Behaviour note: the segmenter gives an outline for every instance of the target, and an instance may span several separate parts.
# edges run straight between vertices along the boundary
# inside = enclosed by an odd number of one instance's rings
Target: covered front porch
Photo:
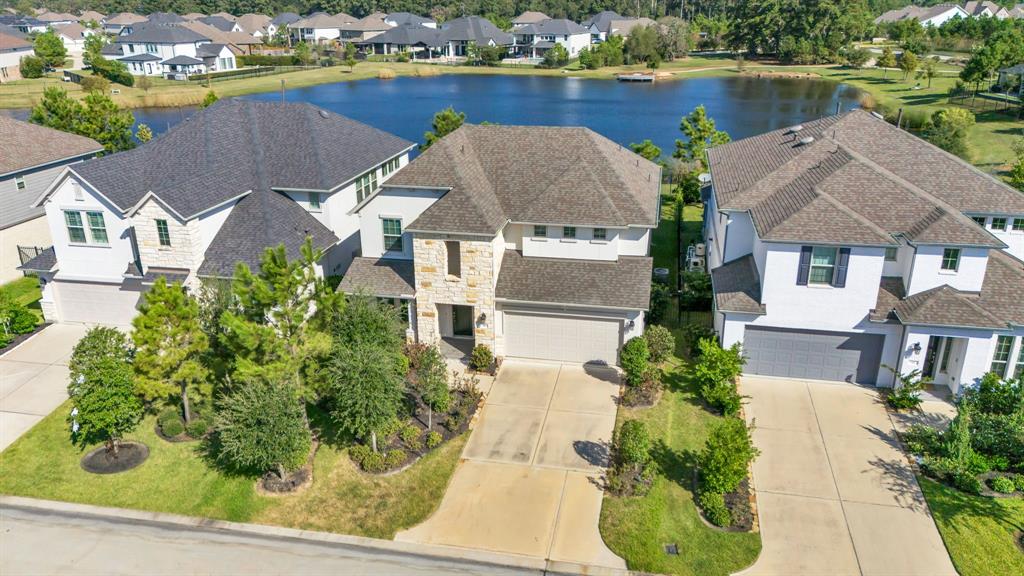
[[[901,373],[906,376],[916,370],[920,370],[920,376],[930,381],[924,392],[939,399],[950,399],[960,394],[965,387],[976,385],[980,379],[989,369],[992,336],[990,332],[956,328],[907,326]]]

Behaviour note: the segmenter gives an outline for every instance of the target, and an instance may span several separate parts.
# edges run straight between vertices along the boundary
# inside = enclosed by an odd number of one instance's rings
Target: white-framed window
[[[960,248],[944,248],[941,264],[941,270],[946,271],[957,271],[958,269],[960,258]]]
[[[1024,231],[1024,218],[1014,218],[1012,225],[1012,231]]]
[[[382,174],[385,176],[398,170],[400,162],[400,159],[397,157],[385,162],[382,166]]]
[[[158,236],[159,245],[162,246],[167,247],[171,246],[171,242],[167,220],[163,219],[156,219],[156,225]]]
[[[984,216],[975,216],[971,218],[973,220],[981,226],[984,227],[986,224],[987,218]]]
[[[838,253],[838,248],[832,247],[815,246],[812,250],[809,275],[808,280],[808,284],[822,284],[831,285],[835,276],[836,265]]]
[[[1007,218],[1003,217],[992,217],[991,228],[994,230],[1005,231],[1007,228]]]
[[[545,238],[547,235],[547,227],[543,225],[534,225],[533,230],[533,236],[538,237]]]
[[[145,46],[146,52],[149,53],[156,54],[158,50],[156,44],[151,43],[147,43]]]
[[[14,178],[15,185],[17,190],[24,190],[27,186],[25,179],[21,175]]]
[[[995,373],[1002,378],[1006,378],[1010,355],[1014,341],[1014,337],[1010,336],[1000,335],[997,339],[992,362],[990,367],[990,371]]]
[[[376,170],[372,170],[357,179],[356,186],[357,198],[357,202],[361,202],[375,191],[378,187],[378,182]]]
[[[321,211],[321,196],[319,192],[310,192],[308,197],[309,207],[310,211],[318,212]]]
[[[598,240],[607,240],[607,230],[604,228],[593,228],[593,239]]]
[[[402,224],[400,219],[388,218],[382,218],[382,225],[384,249],[388,252],[403,252],[402,229]]]
[[[576,239],[576,227],[572,226],[563,226],[563,238],[568,239]]]
[[[1013,375],[1014,378],[1018,378],[1024,375],[1024,341],[1022,341],[1019,351]]]
[[[64,212],[65,216],[65,221],[70,243],[84,244],[88,243],[97,244],[109,244],[104,218],[102,212],[94,211],[82,212],[70,210]],[[86,234],[86,228],[88,228],[88,240]]]
[[[894,262],[897,260],[898,252],[898,248],[894,247],[887,247],[885,250],[885,255],[884,257],[885,261],[889,261]]]

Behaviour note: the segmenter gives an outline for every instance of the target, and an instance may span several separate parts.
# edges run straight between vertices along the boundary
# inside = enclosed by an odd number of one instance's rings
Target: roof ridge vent
[[[799,142],[800,145],[803,146],[809,145],[815,141],[815,138],[812,136],[807,136],[800,139]]]
[[[318,112],[320,116],[321,117],[325,119],[329,118],[329,116],[328,112],[322,109],[321,108]]]

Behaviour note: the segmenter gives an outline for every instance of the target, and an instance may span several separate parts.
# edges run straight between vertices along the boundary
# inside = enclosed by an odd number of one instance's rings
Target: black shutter
[[[850,253],[850,248],[840,248],[837,265],[835,278],[833,284],[834,287],[845,287]]]
[[[802,246],[801,250],[797,281],[797,285],[807,285],[809,276],[812,250],[812,246]]]

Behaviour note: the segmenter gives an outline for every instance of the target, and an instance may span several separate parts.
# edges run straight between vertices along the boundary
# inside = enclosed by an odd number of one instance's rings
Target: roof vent
[[[804,128],[802,124],[798,124],[798,125],[793,126],[788,129],[787,134],[795,134],[799,132]]]
[[[810,136],[806,136],[808,137],[801,138],[799,142],[799,144],[805,146],[810,144],[814,142],[815,141],[814,137]]]
[[[324,110],[319,110],[319,115],[323,118],[327,119],[329,116],[328,112]]]

